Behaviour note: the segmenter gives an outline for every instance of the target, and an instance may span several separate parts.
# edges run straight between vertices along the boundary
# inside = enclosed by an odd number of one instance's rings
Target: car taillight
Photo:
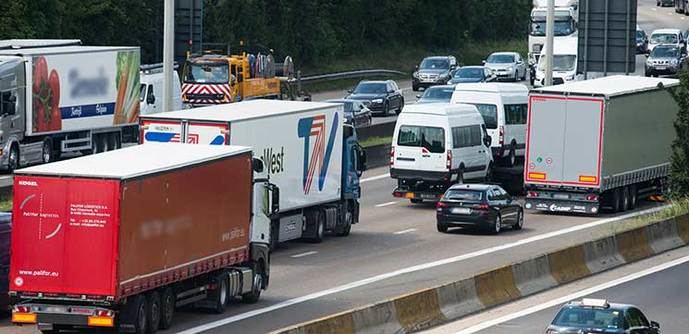
[[[599,198],[598,195],[594,194],[590,194],[586,196],[586,200],[589,201],[598,201]]]
[[[478,204],[473,207],[474,209],[483,210],[487,210],[489,209],[489,205],[487,204]]]
[[[447,150],[447,154],[446,167],[448,170],[451,170],[452,164],[452,152],[451,150]]]
[[[440,211],[445,208],[448,208],[449,206],[449,205],[443,202],[437,202],[436,207],[437,210]]]
[[[391,167],[392,165],[393,167],[394,163],[395,147],[393,146],[392,145],[390,152],[390,159],[389,163]]]
[[[527,193],[527,197],[530,198],[534,198],[539,197],[539,193],[538,192],[530,191],[528,192]]]
[[[505,135],[504,126],[500,126],[499,129],[499,144],[502,145],[504,144],[504,137]]]

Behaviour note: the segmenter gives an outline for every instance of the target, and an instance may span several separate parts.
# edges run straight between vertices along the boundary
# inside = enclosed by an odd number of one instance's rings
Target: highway
[[[364,175],[360,224],[354,226],[348,238],[329,237],[321,244],[294,242],[286,244],[275,252],[272,257],[270,287],[263,295],[260,302],[254,305],[236,304],[220,315],[191,310],[180,311],[176,316],[174,328],[166,332],[197,333],[262,333],[406,293],[423,288],[444,283],[559,248],[565,243],[592,239],[614,228],[620,219],[605,214],[597,217],[527,213],[523,231],[507,231],[495,237],[474,232],[459,231],[443,234],[436,232],[434,207],[429,205],[413,205],[390,196],[396,182],[387,176],[387,167],[368,171]],[[655,0],[639,0],[639,23],[649,34],[654,29],[662,27],[689,28],[689,20],[675,14],[672,8],[655,9]],[[408,105],[414,102],[416,93],[411,90],[411,82],[406,80],[399,83]],[[347,93],[343,91],[314,94],[314,100],[341,98]],[[644,202],[637,211],[657,208],[660,203]],[[644,56],[637,56],[637,73],[643,73]],[[376,117],[375,122],[394,121],[394,117]],[[30,328],[23,328],[21,333],[31,333]],[[544,327],[540,322],[537,330],[542,331]],[[6,330],[0,324],[0,334]],[[9,179],[5,175],[0,182]]]
[[[677,250],[574,283],[569,285],[485,312],[465,318],[460,321],[422,332],[426,334],[475,334],[542,333],[558,312],[561,306],[570,301],[585,298],[605,299],[612,303],[632,304],[640,308],[650,321],[658,321],[662,332],[672,334],[687,333],[689,306],[689,292],[686,288],[686,278],[689,273],[689,252],[686,248]]]

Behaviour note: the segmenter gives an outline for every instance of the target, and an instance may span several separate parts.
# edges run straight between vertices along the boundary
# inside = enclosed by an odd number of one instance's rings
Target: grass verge
[[[4,197],[0,198],[0,211],[11,211],[12,209],[12,197],[10,196],[6,197]]]
[[[683,199],[673,200],[667,202],[670,206],[654,213],[647,215],[640,216],[635,218],[636,223],[644,225],[655,222],[666,220],[671,218],[689,214],[689,198],[685,198]]]
[[[367,138],[363,140],[359,143],[362,147],[366,148],[381,145],[387,144],[391,144],[392,140],[392,136],[387,136],[383,137],[373,137]]]

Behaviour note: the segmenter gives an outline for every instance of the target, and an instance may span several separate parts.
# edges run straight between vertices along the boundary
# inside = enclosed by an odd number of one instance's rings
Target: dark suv
[[[397,115],[401,112],[404,106],[404,97],[396,82],[392,80],[378,81],[374,81],[364,80],[359,83],[355,89],[349,91],[349,94],[344,99],[362,101],[364,105],[374,113],[379,113],[386,116],[393,110]]]
[[[414,91],[418,91],[421,88],[425,88],[436,85],[445,85],[452,77],[457,67],[457,59],[453,56],[433,56],[424,58],[422,62],[418,65],[412,75],[412,87]]]

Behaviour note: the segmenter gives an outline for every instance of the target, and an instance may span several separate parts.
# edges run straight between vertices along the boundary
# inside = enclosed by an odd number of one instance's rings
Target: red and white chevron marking
[[[189,95],[206,94],[224,94],[225,98],[221,100],[204,98],[205,99],[199,99],[187,98],[188,102],[199,103],[216,103],[231,102],[232,98],[231,90],[229,84],[198,84],[184,83],[182,86],[182,92],[183,96]]]

